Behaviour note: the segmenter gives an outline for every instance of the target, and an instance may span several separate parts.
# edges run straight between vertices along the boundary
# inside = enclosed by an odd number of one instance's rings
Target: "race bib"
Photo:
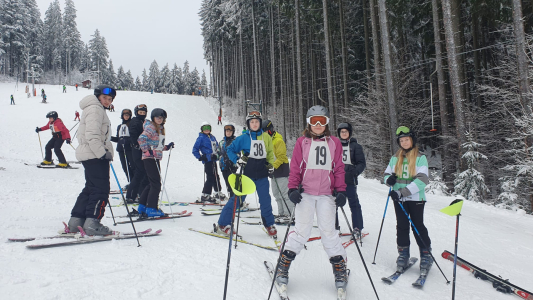
[[[317,141],[313,140],[309,152],[307,163],[307,169],[318,169],[330,171],[332,170],[332,159],[330,151],[328,145],[326,141]]]
[[[349,165],[353,164],[352,163],[351,160],[349,144],[347,146],[343,146],[342,159],[343,163]]]
[[[55,126],[51,123],[49,126],[49,127],[53,134],[54,133],[58,132],[58,131],[56,126]]]
[[[260,159],[266,159],[267,156],[266,151],[265,145],[263,140],[251,140],[250,151],[249,158]]]
[[[163,150],[165,145],[164,146],[165,140],[165,135],[160,134],[159,137],[159,141],[158,146],[154,149],[157,150],[161,151]]]
[[[212,153],[217,153],[217,143],[215,139],[215,141],[211,140],[211,143]]]
[[[126,124],[122,124],[120,129],[119,130],[119,137],[129,137],[130,135],[129,133],[129,129],[127,125]]]

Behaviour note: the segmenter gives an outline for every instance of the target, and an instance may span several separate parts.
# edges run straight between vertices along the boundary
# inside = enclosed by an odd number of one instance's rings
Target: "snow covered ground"
[[[84,183],[83,168],[75,170],[45,170],[26,165],[39,163],[42,159],[35,127],[46,125],[46,112],[56,110],[69,129],[75,125],[74,114],[82,97],[93,92],[83,89],[77,92],[71,87],[62,95],[60,86],[35,86],[39,89],[44,88],[48,96],[48,104],[41,104],[39,97],[25,98],[23,83],[14,94],[17,105],[9,106],[9,96],[14,90],[14,83],[0,83],[0,114],[3,126],[0,132],[0,179],[2,190],[0,194],[0,284],[0,299],[222,299],[229,241],[189,231],[190,227],[209,231],[218,216],[201,216],[199,206],[172,206],[174,211],[186,209],[193,212],[192,217],[135,224],[138,230],[150,228],[163,230],[161,236],[141,239],[142,247],[136,247],[135,239],[30,251],[24,246],[41,242],[15,243],[6,242],[9,237],[47,236],[55,234],[69,218],[71,209]],[[533,287],[533,217],[519,212],[506,211],[485,205],[466,201],[460,223],[459,256],[530,291]],[[167,140],[177,143],[170,159],[167,183],[168,193],[172,201],[193,201],[199,196],[203,183],[203,167],[190,153],[202,120],[212,122],[214,136],[221,139],[223,127],[216,125],[217,114],[202,97],[182,96],[119,91],[114,103],[117,112],[108,112],[115,129],[120,122],[120,111],[144,102],[151,109],[158,107],[168,110]],[[381,299],[450,299],[452,290],[434,264],[423,290],[414,289],[411,284],[418,276],[418,263],[392,286],[382,283],[380,278],[394,273],[396,254],[395,218],[392,206],[388,208],[375,266],[372,262],[388,188],[377,181],[360,178],[358,191],[363,210],[366,236],[361,250],[379,295]],[[319,241],[313,241],[295,260],[290,271],[289,295],[291,299],[335,299],[336,295],[330,263]],[[270,285],[269,277],[263,265],[264,260],[276,261],[277,253],[241,243],[232,253],[228,299],[266,299]],[[455,219],[438,211],[453,201],[452,197],[430,196],[426,208],[426,220],[435,256],[448,279],[452,280],[452,263],[439,257],[443,250],[454,250]],[[486,282],[478,280],[465,270],[457,269],[457,299],[519,299],[515,296],[500,294]],[[348,288],[348,299],[376,299],[355,245],[347,247],[351,272]],[[246,240],[272,246],[272,242],[258,226],[240,224],[239,230]],[[112,219],[105,217],[103,223],[119,231],[132,232],[131,224],[112,226]],[[74,149],[65,144],[62,148],[68,160],[75,160]],[[118,160],[113,162],[122,185],[127,183]],[[50,138],[49,131],[39,133],[43,147]],[[411,255],[418,257],[416,244],[412,237]],[[116,207],[114,215],[125,215],[125,207]],[[257,207],[256,197],[249,197],[250,207]],[[340,217],[342,230],[347,231],[344,218]],[[167,152],[162,162],[164,173],[168,157]],[[111,195],[111,204],[118,204],[120,200]],[[278,226],[279,235],[284,236],[285,227]],[[247,212],[240,216],[259,215],[259,212]],[[118,189],[112,175],[111,189]],[[275,291],[271,299],[279,299]]]

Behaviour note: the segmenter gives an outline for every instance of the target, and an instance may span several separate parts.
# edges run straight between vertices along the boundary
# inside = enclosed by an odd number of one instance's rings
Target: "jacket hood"
[[[104,108],[103,106],[95,95],[89,95],[85,97],[80,101],[79,105],[82,110],[88,107],[93,105],[97,105],[103,108]]]
[[[283,139],[283,137],[279,132],[275,132],[272,137],[272,139]]]

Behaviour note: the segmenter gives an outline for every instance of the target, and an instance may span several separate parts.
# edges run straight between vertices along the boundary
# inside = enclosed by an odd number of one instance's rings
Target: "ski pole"
[[[280,253],[276,264],[274,273],[269,293],[267,300],[269,300],[271,296],[273,288],[278,271],[278,267],[280,263],[283,252],[286,244],[289,231],[289,230],[294,219],[296,204],[291,214],[291,219],[287,227],[286,233],[284,239],[284,241],[280,250]],[[301,184],[300,187],[301,189]]]
[[[459,220],[460,214],[458,214],[456,220],[455,243],[454,262],[453,275],[452,296],[452,300],[456,299],[455,298],[456,277],[457,258],[458,246],[458,242],[459,224]]]
[[[440,267],[438,263],[435,259],[432,253],[425,243],[416,227],[409,216],[404,207],[400,201],[398,201],[398,203],[402,209],[409,221],[416,233],[419,237],[420,240],[426,249],[427,249],[431,256],[433,260],[441,272],[447,282],[448,285],[450,282],[445,275]]]
[[[75,133],[73,137],[71,138],[74,139],[79,129],[80,128],[78,128]]]
[[[42,145],[39,132],[38,131],[38,136],[39,140],[40,148],[42,156],[43,161],[44,160],[44,156],[42,150]]]
[[[154,155],[154,160],[160,176],[160,181],[161,179],[161,172],[157,159],[155,157],[155,152]],[[158,208],[162,210],[160,207],[161,201],[163,195],[161,192],[161,196],[158,203]],[[173,213],[172,208],[170,204],[170,200],[169,203],[169,208],[172,215]],[[173,221],[174,222],[175,222],[174,218]],[[164,185],[163,186],[164,188]],[[163,192],[163,189],[162,190]]]
[[[129,166],[127,156],[125,150],[123,153],[126,164],[127,170],[128,183],[131,183],[131,175]]]
[[[387,209],[390,197],[389,195],[387,198],[387,199],[381,224],[377,241],[374,257],[372,264],[376,264],[375,261],[376,256],[382,230],[384,222]],[[392,187],[390,187],[388,196],[389,194],[390,196],[391,189],[392,191]]]
[[[354,234],[349,221],[343,207],[341,206],[340,208],[343,214],[352,237],[353,238],[355,242],[354,243],[357,247],[358,252],[360,256],[366,272],[368,276],[370,282],[372,286],[376,296],[378,300],[379,300],[379,297],[376,290],[372,279],[370,275],[366,264],[364,258],[362,254],[359,246],[357,242],[356,241],[355,234]]]
[[[134,233],[138,243],[138,247],[141,247],[138,237],[132,218],[128,208],[127,202],[125,198],[121,187],[117,176],[113,166],[111,162],[110,161],[110,165],[120,191],[124,204],[125,207],[127,211],[128,217],[129,215],[130,222],[133,228]],[[111,210],[111,207],[109,201],[108,202]],[[114,220],[115,224],[114,224],[116,227],[116,222]]]
[[[72,144],[68,144],[75,150],[77,149],[75,148],[74,148]]]
[[[239,210],[237,216],[237,221],[236,236],[238,236],[239,230],[240,218],[240,214],[242,206],[242,196],[239,196]],[[235,250],[237,247],[238,239],[236,239],[235,242]],[[235,195],[235,200],[236,202],[237,198]]]
[[[169,162],[171,154],[172,148],[170,148],[169,156],[167,162],[166,170],[162,188],[160,202],[161,202],[163,197],[163,190],[167,198],[167,202],[168,201],[171,213],[172,215],[172,212],[171,203],[166,190],[166,180],[168,172]],[[174,219],[173,221],[175,221]]]
[[[288,212],[291,213],[287,203],[282,193],[280,188],[279,187],[277,180],[275,177],[273,177],[274,181],[276,184],[276,186],[282,198],[284,205],[285,203],[285,207],[286,207]],[[293,217],[291,216],[293,215],[289,215],[289,218]]]
[[[75,128],[79,123],[81,121],[78,121],[69,131],[69,132]]]

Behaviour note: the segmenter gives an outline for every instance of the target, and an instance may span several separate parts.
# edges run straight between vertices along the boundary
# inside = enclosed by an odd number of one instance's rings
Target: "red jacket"
[[[70,135],[69,131],[65,126],[59,117],[58,119],[51,123],[50,121],[44,126],[40,128],[42,131],[50,129],[52,130],[52,133],[60,132],[63,140],[70,139]]]

